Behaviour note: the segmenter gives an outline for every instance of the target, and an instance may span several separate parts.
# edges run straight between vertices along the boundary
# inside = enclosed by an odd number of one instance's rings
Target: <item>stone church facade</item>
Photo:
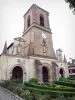
[[[43,82],[52,82],[59,79],[59,77],[65,77],[65,78],[69,76],[68,70],[68,66],[65,55],[63,58],[62,54],[62,50],[61,49],[57,49],[55,54],[53,47],[52,35],[49,23],[49,13],[43,9],[34,4],[33,4],[24,15],[24,29],[22,37],[20,37],[14,38],[13,44],[12,42],[7,48],[7,43],[5,43],[4,49],[2,54],[0,56],[0,81],[4,80],[8,80],[12,78],[13,79],[22,81],[23,83],[30,80],[30,79],[34,78],[38,80],[38,82],[42,83]]]

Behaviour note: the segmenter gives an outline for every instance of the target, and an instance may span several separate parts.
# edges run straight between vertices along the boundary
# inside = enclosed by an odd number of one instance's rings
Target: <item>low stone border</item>
[[[17,95],[13,93],[5,88],[1,86],[0,87],[1,89],[6,92],[9,93],[14,100],[25,100],[21,98]]]

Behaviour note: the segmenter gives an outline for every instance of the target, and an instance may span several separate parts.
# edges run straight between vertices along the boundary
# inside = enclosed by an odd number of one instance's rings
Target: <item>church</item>
[[[63,58],[62,51],[60,48],[56,50],[56,53],[54,50],[53,46],[52,33],[50,28],[49,19],[49,12],[41,8],[35,4],[33,4],[24,15],[24,28],[23,33],[21,37],[18,37],[14,38],[13,43],[11,43],[7,48],[7,44],[6,41],[4,47],[3,51],[0,56],[0,82],[4,80],[11,80],[9,79],[17,80],[23,82],[23,83],[28,81],[33,78],[34,79],[38,79],[36,80],[40,83],[45,82],[53,82],[61,77],[63,77],[67,78],[69,76],[68,67],[68,66],[65,55]]]

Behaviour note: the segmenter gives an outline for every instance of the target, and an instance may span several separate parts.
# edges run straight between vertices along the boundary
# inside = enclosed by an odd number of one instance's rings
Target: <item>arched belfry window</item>
[[[27,19],[27,27],[31,26],[30,25],[30,14]]]
[[[44,17],[41,13],[40,15],[40,25],[43,26],[44,26]]]

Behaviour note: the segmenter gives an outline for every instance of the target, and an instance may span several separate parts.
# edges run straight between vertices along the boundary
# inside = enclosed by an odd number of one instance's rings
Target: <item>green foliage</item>
[[[69,6],[71,10],[72,8],[75,13],[75,0],[65,0],[68,4],[69,2]]]
[[[32,91],[44,94],[48,94],[53,98],[55,98],[60,95],[64,95],[66,97],[70,97],[75,96],[75,92],[63,91],[57,91],[45,89],[41,89],[29,87],[25,86],[27,87],[24,87],[32,92],[34,92]]]
[[[60,79],[59,77],[59,81],[68,82],[72,83],[72,81],[68,78],[61,77]]]
[[[75,77],[68,77],[69,80],[75,80]]]
[[[23,91],[21,87],[18,86],[14,88],[16,89],[13,90],[13,92],[20,96]]]
[[[22,88],[25,87],[21,84],[15,83],[13,81],[7,80],[9,81],[5,81],[1,83],[0,84],[2,86],[5,88],[6,88],[16,94],[20,95],[24,89]]]
[[[8,85],[11,84],[11,81],[7,80],[9,81],[6,80],[2,82],[1,81],[0,85],[6,88],[7,88]]]
[[[47,83],[47,82],[42,84],[38,84],[37,81],[32,80],[28,83],[23,84],[25,85],[21,84],[15,83],[12,81],[5,81],[2,83],[1,84],[2,86],[10,90],[16,94],[17,94],[23,98],[25,99],[23,100],[75,100],[75,96],[74,98],[75,94],[75,89],[69,88],[64,88],[56,87],[56,85],[54,84]]]
[[[26,90],[22,92],[21,95],[25,100],[33,100],[33,97],[30,91],[28,90]]]
[[[28,81],[31,83],[37,83],[35,84],[39,83],[36,81],[38,80],[33,78]]]
[[[69,82],[59,81],[55,81],[56,84],[65,86],[74,87],[75,89],[75,83]]]
[[[75,89],[71,88],[67,88],[55,87],[55,84],[53,84],[53,87],[46,86],[44,85],[40,85],[29,83],[25,83],[25,86],[36,88],[41,89],[51,90],[56,91],[64,91],[75,92]]]
[[[52,87],[56,87],[56,83],[55,85],[53,82]]]
[[[44,94],[37,92],[32,92],[33,98],[33,100],[50,100],[50,95],[48,94]]]
[[[47,86],[51,86],[51,83],[47,82],[42,83]]]

